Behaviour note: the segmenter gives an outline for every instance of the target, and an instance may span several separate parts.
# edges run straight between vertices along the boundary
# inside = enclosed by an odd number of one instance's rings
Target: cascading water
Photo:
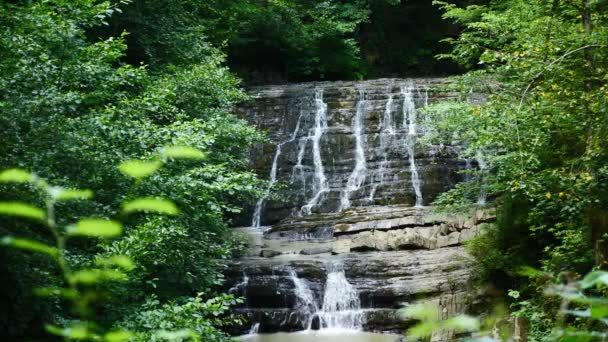
[[[479,182],[481,183],[480,186],[480,191],[478,195],[477,202],[477,204],[482,206],[486,204],[487,200],[487,191],[483,183],[483,181],[484,175],[487,169],[488,168],[484,158],[482,152],[478,150],[476,153],[475,159],[478,165],[480,173]]]
[[[367,169],[365,155],[365,142],[363,121],[367,111],[367,102],[365,98],[365,93],[364,89],[359,89],[359,93],[355,117],[353,119],[353,132],[356,141],[355,150],[355,166],[347,182],[346,187],[342,192],[341,197],[340,210],[348,209],[351,205],[350,200],[350,193],[359,189],[360,189],[366,177]]]
[[[387,88],[388,98],[385,107],[384,115],[380,124],[381,131],[380,134],[380,148],[382,151],[382,160],[379,167],[378,172],[380,180],[379,184],[375,182],[368,198],[368,202],[373,202],[376,191],[378,187],[384,185],[385,172],[388,162],[388,145],[390,141],[394,136],[396,130],[394,126],[392,113],[394,100],[392,92],[393,85],[392,84]]]
[[[418,208],[423,205],[423,201],[422,192],[420,187],[421,183],[418,172],[415,160],[415,142],[417,131],[417,112],[413,94],[413,85],[410,84],[401,86],[401,93],[403,97],[403,125],[404,129],[407,129],[406,138],[406,147],[409,160],[412,185],[414,189],[416,198],[415,204]]]
[[[361,305],[358,293],[354,287],[347,281],[342,264],[329,264],[324,296],[322,308],[317,314],[320,320],[321,329],[361,330],[363,322],[363,313],[361,310]]]
[[[246,273],[243,273],[243,277],[242,281],[236,284],[228,290],[228,293],[233,294],[246,294],[246,290],[248,285],[249,285],[249,279]]]
[[[312,291],[305,280],[299,278],[294,270],[290,270],[289,273],[294,286],[294,293],[296,297],[296,304],[295,309],[297,310],[300,320],[301,325],[307,329],[311,329],[312,321],[314,316],[319,310]]]
[[[276,150],[272,162],[269,180],[269,191],[276,182],[277,178],[278,160],[281,154],[281,150],[283,145],[295,141],[299,132],[302,116],[301,113],[297,121],[296,126],[292,134],[291,138],[287,141],[277,144]],[[253,215],[251,227],[258,229],[261,227],[261,217],[264,205],[267,199],[268,194],[256,201],[255,211]]]
[[[324,169],[321,153],[320,141],[327,128],[327,105],[323,100],[323,88],[319,88],[315,90],[315,106],[316,110],[315,115],[315,123],[314,132],[310,139],[312,140],[313,150],[313,161],[315,177],[314,176],[313,191],[314,195],[305,206],[300,209],[303,214],[310,214],[314,206],[318,205],[321,196],[329,190],[328,184]]]

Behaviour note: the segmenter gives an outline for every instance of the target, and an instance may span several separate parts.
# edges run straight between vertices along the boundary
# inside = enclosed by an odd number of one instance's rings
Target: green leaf
[[[450,330],[454,330],[457,332],[468,332],[479,331],[480,323],[478,319],[470,316],[464,315],[454,317],[450,318],[443,322],[444,327]]]
[[[157,338],[173,341],[178,340],[180,341],[189,338],[195,341],[199,341],[200,337],[195,331],[188,329],[182,329],[175,331],[169,331],[163,330],[159,331],[155,334]]]
[[[12,216],[17,216],[39,220],[44,220],[46,215],[42,209],[32,206],[26,203],[18,202],[0,202],[0,214]]]
[[[99,283],[106,281],[125,281],[128,279],[127,275],[122,272],[117,270],[107,269],[85,269],[74,272],[69,279],[70,283],[75,284],[91,285]]]
[[[158,161],[151,161],[130,160],[121,163],[118,168],[122,173],[126,175],[137,179],[146,177],[152,174],[156,171],[162,166],[162,162]]]
[[[439,323],[437,322],[428,321],[421,323],[417,324],[408,330],[407,335],[409,340],[416,340],[431,336],[433,332],[439,328]]]
[[[589,273],[580,281],[580,283],[581,287],[585,289],[588,288],[592,287],[598,284],[601,284],[608,285],[608,272],[600,271],[593,271]]]
[[[58,297],[68,299],[74,299],[78,296],[78,292],[74,289],[55,287],[44,287],[42,288],[38,288],[34,290],[34,293],[39,296],[50,297]]]
[[[43,243],[28,239],[22,238],[17,238],[9,236],[5,236],[0,240],[0,244],[16,248],[44,254],[46,254],[54,258],[58,257],[60,251],[56,248]]]
[[[171,147],[166,147],[161,150],[162,156],[166,158],[181,159],[191,159],[200,160],[206,158],[206,154],[198,149],[192,147],[182,146],[169,146]]]
[[[116,330],[118,331],[114,331],[106,333],[103,338],[105,342],[121,342],[128,341],[134,338],[135,336],[134,334],[128,331],[124,330]]]
[[[100,266],[116,266],[121,268],[126,271],[130,271],[134,269],[135,265],[131,258],[127,256],[123,255],[116,255],[109,258],[100,258],[96,260],[96,264]]]
[[[0,182],[26,183],[30,182],[36,177],[30,173],[22,169],[8,169],[0,172]]]
[[[600,306],[592,306],[591,309],[591,317],[595,319],[602,319],[608,317],[608,306],[602,305]]]
[[[179,211],[175,204],[169,200],[156,198],[146,197],[148,198],[139,198],[129,202],[123,204],[123,213],[142,212],[153,212],[161,214],[172,215],[177,215]]]
[[[69,327],[63,328],[48,324],[45,327],[46,331],[54,335],[59,336],[65,337],[72,340],[86,340],[90,339],[95,336],[95,335],[90,332],[87,326],[81,324],[77,325],[73,325]]]
[[[90,190],[70,189],[66,189],[55,187],[49,191],[52,197],[58,200],[63,201],[82,199],[89,199],[93,197],[93,192]]]
[[[402,309],[398,312],[401,317],[411,319],[415,319],[423,321],[437,321],[439,316],[439,310],[436,306],[428,304],[415,304]]]
[[[122,234],[123,229],[121,224],[115,221],[104,219],[88,218],[79,220],[76,224],[69,227],[67,231],[69,235],[76,236],[84,236],[106,238],[116,237]]]

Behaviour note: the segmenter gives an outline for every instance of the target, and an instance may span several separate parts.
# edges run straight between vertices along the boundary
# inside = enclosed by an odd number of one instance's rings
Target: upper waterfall
[[[274,143],[256,148],[251,155],[253,167],[272,184],[281,183],[276,200],[264,198],[258,201],[253,211],[252,226],[269,225],[291,216],[336,212],[353,207],[394,204],[416,206],[424,206],[463,177],[458,172],[466,167],[466,160],[458,158],[457,148],[450,146],[438,146],[424,145],[421,141],[429,124],[422,110],[429,102],[448,99],[456,95],[441,89],[442,79],[384,79],[358,82],[318,82],[254,88],[250,90],[253,100],[240,108],[248,120],[268,133]]]

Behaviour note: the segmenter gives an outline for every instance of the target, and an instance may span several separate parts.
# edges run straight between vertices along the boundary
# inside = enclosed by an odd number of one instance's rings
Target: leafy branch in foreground
[[[56,287],[44,287],[36,289],[36,295],[55,297],[67,301],[74,318],[62,326],[46,324],[45,328],[50,333],[71,340],[99,341],[116,342],[132,340],[136,334],[124,329],[105,329],[97,323],[95,318],[95,304],[106,295],[102,288],[110,283],[123,282],[128,279],[128,273],[136,267],[130,256],[117,254],[107,254],[88,262],[84,266],[76,267],[70,261],[68,245],[69,240],[75,238],[113,239],[121,235],[124,229],[123,224],[115,219],[95,217],[80,218],[72,224],[60,225],[56,217],[56,206],[60,203],[78,200],[89,200],[94,196],[91,190],[67,189],[49,184],[45,179],[22,169],[11,169],[0,172],[0,182],[20,184],[31,187],[39,192],[44,208],[17,201],[0,202],[0,214],[34,221],[48,229],[54,240],[54,246],[39,241],[13,236],[5,236],[0,240],[0,244],[26,251],[42,254],[54,261],[59,269],[63,279],[63,285]],[[188,147],[166,147],[150,161],[130,160],[120,164],[119,169],[122,173],[134,179],[131,192],[138,187],[144,178],[151,175],[168,162],[174,159],[190,159],[201,160],[205,158],[205,154],[196,149]],[[167,199],[154,197],[132,198],[127,197],[116,216],[122,218],[138,212],[166,215],[177,215],[179,211],[175,204]],[[160,339],[190,338],[196,341],[201,339],[195,331],[176,328],[173,332],[164,330],[157,334]]]
[[[557,320],[550,321],[549,334],[544,335],[542,341],[554,341],[583,342],[605,340],[608,336],[608,296],[606,291],[608,287],[608,272],[602,271],[592,271],[580,280],[561,280],[553,279],[553,283],[545,286],[544,296],[547,301],[557,300],[561,302]],[[496,306],[492,314],[481,317],[474,317],[466,315],[457,315],[444,320],[440,320],[441,312],[437,306],[430,304],[421,304],[410,306],[400,310],[400,315],[405,318],[417,320],[416,324],[407,331],[408,340],[428,340],[434,335],[443,333],[461,335],[463,340],[472,341],[504,341],[521,340],[522,336],[515,336],[513,318],[526,317],[531,307],[529,301],[523,300],[512,304],[510,313],[506,312],[502,306]],[[551,275],[528,267],[520,270],[520,274],[528,276],[532,281],[536,278],[550,279]],[[509,296],[516,300],[520,297],[519,291],[509,290]],[[567,278],[566,273],[562,276]]]

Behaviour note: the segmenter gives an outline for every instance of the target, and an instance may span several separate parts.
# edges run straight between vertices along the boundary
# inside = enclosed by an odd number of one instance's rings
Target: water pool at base
[[[400,341],[400,336],[395,334],[387,334],[366,332],[354,331],[301,331],[303,332],[264,334],[255,334],[245,335],[237,338],[238,341],[245,342],[395,342]]]

